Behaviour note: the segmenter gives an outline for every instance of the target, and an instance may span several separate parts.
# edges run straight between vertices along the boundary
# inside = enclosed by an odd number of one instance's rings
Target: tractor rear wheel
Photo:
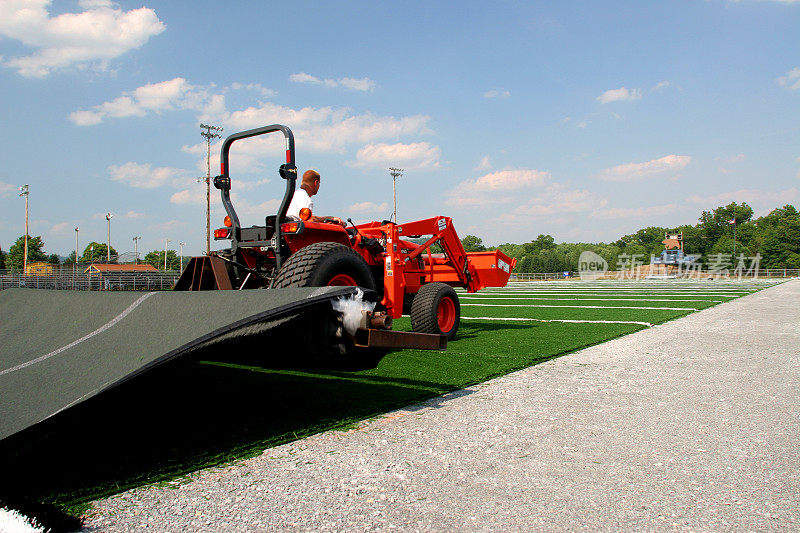
[[[340,286],[358,286],[370,291],[373,295],[376,287],[372,272],[366,262],[361,256],[346,245],[332,242],[321,242],[312,244],[294,253],[282,267],[274,281],[273,288]],[[347,335],[342,333],[341,315],[332,321],[328,318],[317,322],[338,324],[338,334],[333,337],[313,334],[313,327],[302,334],[292,336],[300,350],[322,365],[331,364],[335,366],[358,369],[373,368],[387,353],[386,349],[356,347],[353,342]],[[306,324],[313,324],[317,321],[311,321]]]
[[[449,341],[454,338],[458,329],[460,320],[460,305],[458,297],[452,287],[443,283],[436,282],[424,285],[414,297],[411,308],[411,317],[412,329],[417,332],[447,335]]]
[[[371,272],[365,260],[357,253],[347,246],[340,243],[330,242],[321,242],[312,244],[298,251],[290,257],[282,267],[274,282],[273,287],[278,288],[333,286],[358,286],[375,291],[375,282]]]

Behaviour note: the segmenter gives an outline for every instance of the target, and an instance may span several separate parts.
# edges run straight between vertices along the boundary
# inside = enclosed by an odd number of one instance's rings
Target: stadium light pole
[[[74,229],[75,233],[75,273],[77,276],[78,254],[78,250],[79,246],[78,243],[79,227],[75,227]]]
[[[29,203],[28,205],[29,197],[29,186],[30,185],[26,184],[19,188],[20,191],[19,196],[25,196],[25,228],[24,245],[23,268],[23,275],[26,275],[27,271],[28,240],[29,226]]]
[[[133,240],[135,244],[135,264],[139,265],[138,264],[138,241],[143,237],[139,236],[135,236],[134,235]]]
[[[397,224],[396,206],[397,202],[396,201],[396,179],[401,176],[404,169],[400,168],[390,167],[389,170],[391,175],[393,179],[393,221]]]
[[[206,202],[207,206],[206,219],[207,224],[206,229],[206,242],[207,246],[206,255],[210,255],[210,182],[211,178],[210,173],[210,147],[211,141],[215,138],[219,138],[222,136],[218,132],[222,132],[224,128],[216,126],[203,124],[200,124],[200,128],[206,131],[201,131],[201,135],[206,139],[207,147],[207,173],[206,177],[197,179],[198,182],[205,181],[206,185]]]
[[[167,247],[169,242],[171,242],[171,239],[165,239],[164,258],[164,269],[166,272],[167,268]]]
[[[107,224],[107,263],[110,263],[110,252],[111,248],[110,239],[110,222],[114,215],[109,212],[108,212],[106,216]]]
[[[182,273],[183,269],[183,246],[187,245],[186,244],[185,242],[179,242],[180,250],[180,270]]]

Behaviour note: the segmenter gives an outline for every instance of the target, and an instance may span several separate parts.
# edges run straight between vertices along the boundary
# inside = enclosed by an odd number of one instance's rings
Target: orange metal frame
[[[352,237],[343,227],[333,224],[305,222],[302,233],[296,235],[283,234],[292,253],[314,242],[340,242],[351,247],[363,257],[368,264],[374,266],[383,265],[384,296],[382,302],[392,319],[402,316],[404,295],[417,293],[423,284],[434,282],[441,282],[473,292],[486,287],[505,286],[517,261],[498,251],[466,253],[449,217],[440,216],[403,224],[372,222],[356,226],[358,233]],[[357,245],[365,238],[379,239],[385,250],[382,254],[373,255],[366,247]],[[430,236],[422,245],[405,240],[411,237]],[[445,253],[432,254],[430,248],[437,242]]]

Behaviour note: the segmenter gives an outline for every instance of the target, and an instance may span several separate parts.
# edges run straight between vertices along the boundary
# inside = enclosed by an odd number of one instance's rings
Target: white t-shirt
[[[313,210],[313,201],[306,191],[299,187],[294,193],[293,197],[287,212],[287,216],[292,216],[299,219],[299,214],[301,209],[306,208]]]

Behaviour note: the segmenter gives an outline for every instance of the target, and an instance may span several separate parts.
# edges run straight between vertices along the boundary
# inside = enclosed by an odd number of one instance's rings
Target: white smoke
[[[355,294],[344,297],[340,297],[332,301],[333,309],[338,312],[342,313],[344,329],[351,335],[354,335],[357,328],[358,328],[362,318],[362,311],[372,312],[376,304],[373,302],[365,302],[363,299],[364,293],[359,287]]]

